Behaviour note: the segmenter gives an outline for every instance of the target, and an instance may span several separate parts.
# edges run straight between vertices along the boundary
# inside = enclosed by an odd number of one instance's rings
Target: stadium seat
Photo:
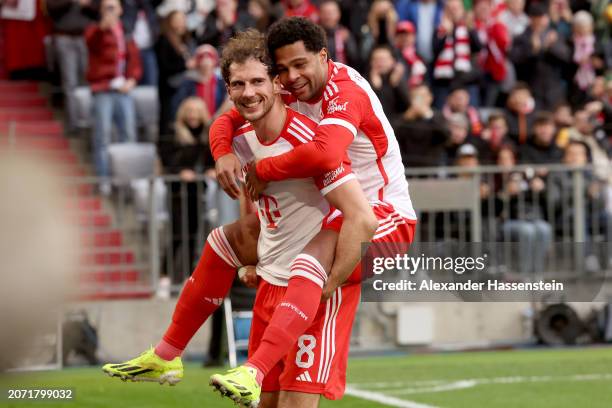
[[[157,90],[156,86],[138,86],[131,92],[135,102],[137,121],[138,125],[146,128],[150,136],[153,130],[150,126],[157,126],[159,112]],[[80,128],[86,129],[91,127],[91,92],[88,86],[79,87],[74,90],[74,95],[77,102],[78,109],[77,114],[77,123]]]
[[[156,148],[153,143],[115,143],[108,146],[108,153],[110,158],[111,168],[111,173],[114,179],[122,183],[126,183],[133,179],[146,178],[151,177],[155,172],[155,164],[157,159]]]
[[[419,212],[454,211],[467,211],[471,213],[471,220],[472,242],[481,242],[481,229],[479,224],[480,204],[479,185],[476,179],[465,179],[458,178],[454,179],[409,179],[409,186],[410,194],[415,210]]]
[[[109,153],[111,165],[111,172],[112,176],[117,183],[123,187],[128,183],[134,200],[137,219],[142,222],[147,221],[147,215],[149,211],[150,187],[149,178],[155,176],[155,169],[157,158],[156,146],[151,143],[122,143],[109,146]],[[153,184],[154,204],[156,207],[157,220],[163,222],[168,219],[166,208],[167,187],[161,180],[155,180]]]

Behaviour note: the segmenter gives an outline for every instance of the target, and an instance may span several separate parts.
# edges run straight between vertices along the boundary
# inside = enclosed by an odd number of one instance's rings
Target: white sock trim
[[[229,242],[224,234],[223,227],[218,227],[211,231],[207,239],[207,241],[211,247],[215,252],[221,258],[229,265],[233,267],[238,268],[242,266]]]
[[[298,276],[303,277],[312,281],[322,288],[323,288],[327,279],[327,274],[326,272],[318,260],[312,256],[307,254],[299,254],[292,263],[290,272],[291,272],[290,277]]]

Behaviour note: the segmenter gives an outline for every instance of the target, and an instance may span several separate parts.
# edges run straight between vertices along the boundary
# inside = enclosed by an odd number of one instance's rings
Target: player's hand
[[[322,290],[321,302],[324,302],[331,298],[336,290],[340,285],[332,279],[328,279]]]
[[[250,288],[257,288],[257,282],[256,267],[251,265],[247,266],[244,266],[239,269],[238,273],[240,281],[246,286]]]
[[[258,200],[261,193],[267,186],[268,182],[262,180],[258,178],[256,171],[256,163],[253,162],[248,165],[245,180],[248,195],[251,200],[254,201]]]
[[[240,191],[237,181],[241,176],[241,168],[240,163],[236,155],[232,153],[228,153],[217,160],[215,166],[216,173],[218,182],[224,191],[233,199],[239,199]]]

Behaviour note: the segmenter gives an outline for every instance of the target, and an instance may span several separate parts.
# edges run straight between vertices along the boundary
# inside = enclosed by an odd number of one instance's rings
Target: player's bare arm
[[[246,217],[251,214],[255,214],[256,216],[257,211],[256,207],[252,201],[248,197],[246,191],[246,186],[243,184],[241,184],[239,199],[240,217],[242,218]],[[256,267],[253,265],[247,265],[242,267],[238,271],[238,275],[241,282],[246,286],[252,288],[257,288],[257,282]]]
[[[345,282],[361,258],[361,244],[371,240],[378,226],[378,221],[357,180],[353,179],[328,193],[325,197],[332,206],[343,212],[344,220],[337,241],[334,261],[326,284],[323,289],[323,299],[329,298],[340,285]]]

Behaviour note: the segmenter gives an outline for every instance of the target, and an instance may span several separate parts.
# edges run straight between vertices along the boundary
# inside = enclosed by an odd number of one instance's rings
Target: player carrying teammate
[[[270,183],[261,194],[257,203],[261,224],[258,248],[259,259],[257,270],[260,280],[254,307],[254,314],[249,341],[249,354],[257,349],[274,310],[278,307],[291,307],[280,304],[289,281],[301,280],[318,288],[319,294],[327,278],[326,270],[313,254],[304,254],[294,262],[304,247],[319,231],[324,218],[331,209],[321,194],[340,197],[351,202],[350,196],[356,195],[360,200],[357,205],[370,208],[350,168],[349,163],[345,162],[331,172],[314,178],[293,179]],[[249,31],[231,39],[224,49],[221,65],[230,97],[238,111],[250,121],[233,134],[232,148],[243,164],[288,152],[307,141],[317,124],[305,116],[285,107],[279,96],[281,83],[271,75],[271,62],[261,56],[266,55],[264,38],[255,31]],[[334,398],[343,387],[342,379],[334,373],[321,373],[339,382],[336,390],[326,390],[321,380],[319,384],[298,380],[301,374],[306,381],[305,370],[319,363],[312,350],[325,340],[324,325],[334,324],[336,332],[326,334],[333,343],[338,354],[343,355],[348,348],[349,335],[360,294],[359,284],[353,284],[338,290],[331,300],[319,306],[319,298],[313,310],[292,310],[306,320],[315,321],[316,331],[313,326],[301,339],[301,349],[289,351],[285,359],[274,366],[263,381],[264,405],[275,406],[279,391],[297,391],[324,394]],[[259,401],[259,386],[251,393],[231,392],[233,383],[213,378],[213,382],[225,394],[247,406],[255,406]],[[328,310],[333,306],[333,317]]]
[[[244,234],[236,223],[213,231],[209,236],[203,254],[193,275],[185,285],[176,307],[172,322],[162,341],[153,349],[135,359],[119,364],[106,364],[103,370],[112,375],[136,381],[154,381],[174,383],[180,381],[183,373],[180,354],[188,340],[226,295],[235,274],[235,268],[245,261],[244,255],[239,259],[235,252],[238,242],[245,246],[257,235],[251,227]],[[336,231],[319,231],[323,217],[329,208],[315,188],[313,193],[312,181],[302,181],[296,189],[294,182],[277,183],[277,195],[265,195],[259,202],[262,221],[266,227],[260,239],[258,273],[274,283],[287,285],[291,263],[316,233],[319,249],[302,257],[303,266],[293,265],[295,280],[301,274],[319,289],[318,299],[331,267],[337,235]],[[245,118],[255,122],[274,105],[278,107],[272,114],[276,124],[267,131],[276,134],[286,125],[285,137],[268,145],[260,143],[249,125],[237,132],[235,150],[247,158],[251,148],[256,159],[272,154],[279,154],[296,144],[304,143],[316,125],[308,118],[291,111],[286,114],[288,120],[284,123],[277,104],[285,112],[284,104],[277,97],[261,90],[264,85],[273,83],[267,75],[260,75],[248,83],[229,86],[230,94],[235,94],[242,87],[246,89],[235,101]],[[340,208],[351,221],[348,225],[361,229],[352,239],[358,242],[369,241],[378,224],[359,186],[346,163],[334,172],[318,178],[321,190],[335,207]],[[236,54],[231,58],[240,60],[250,56],[258,60],[264,72],[272,66],[267,60],[263,36],[248,31],[231,42],[227,52]],[[287,208],[282,197],[298,200]],[[308,216],[296,217],[302,212],[305,205]],[[294,186],[291,190],[283,192],[281,186]],[[319,302],[315,307],[308,318],[313,319]],[[272,240],[269,236],[269,228],[274,232]],[[262,242],[275,244],[262,246]],[[278,101],[276,105],[270,103],[274,100]]]
[[[266,183],[258,180],[275,181],[291,178],[309,177],[338,167],[347,151],[353,165],[353,170],[381,222],[372,242],[412,242],[415,220],[398,146],[391,126],[383,113],[381,105],[368,83],[352,68],[328,60],[324,34],[320,27],[304,19],[292,18],[280,21],[272,26],[268,35],[268,48],[285,89],[293,93],[285,101],[320,123],[310,143],[303,144],[284,154],[260,160],[250,173],[252,195],[257,196]],[[303,346],[298,340],[313,321],[304,318],[294,310],[310,310],[318,303],[317,289],[306,282],[291,280],[284,299],[275,311],[255,353],[250,356],[247,364],[225,375],[214,375],[213,380],[238,395],[242,392],[257,393],[263,380],[284,357],[287,352]],[[243,121],[235,111],[219,119],[211,132],[211,143],[222,183],[229,194],[236,190],[234,181],[239,166],[231,152],[232,128],[242,125]],[[317,368],[317,376],[312,385],[331,387],[338,384],[326,383],[325,374],[334,363],[340,364],[334,370],[342,371],[343,357],[335,361],[333,356],[324,356],[328,344],[314,344],[311,350],[314,356],[330,359]],[[335,262],[326,286],[332,290],[345,281],[347,275],[337,269]],[[342,214],[335,214],[322,227],[331,229],[330,224],[342,225]],[[340,230],[338,249],[349,241]],[[303,406],[316,406],[317,399],[312,399]],[[312,378],[311,369],[305,372]],[[345,260],[354,264],[358,260]]]

